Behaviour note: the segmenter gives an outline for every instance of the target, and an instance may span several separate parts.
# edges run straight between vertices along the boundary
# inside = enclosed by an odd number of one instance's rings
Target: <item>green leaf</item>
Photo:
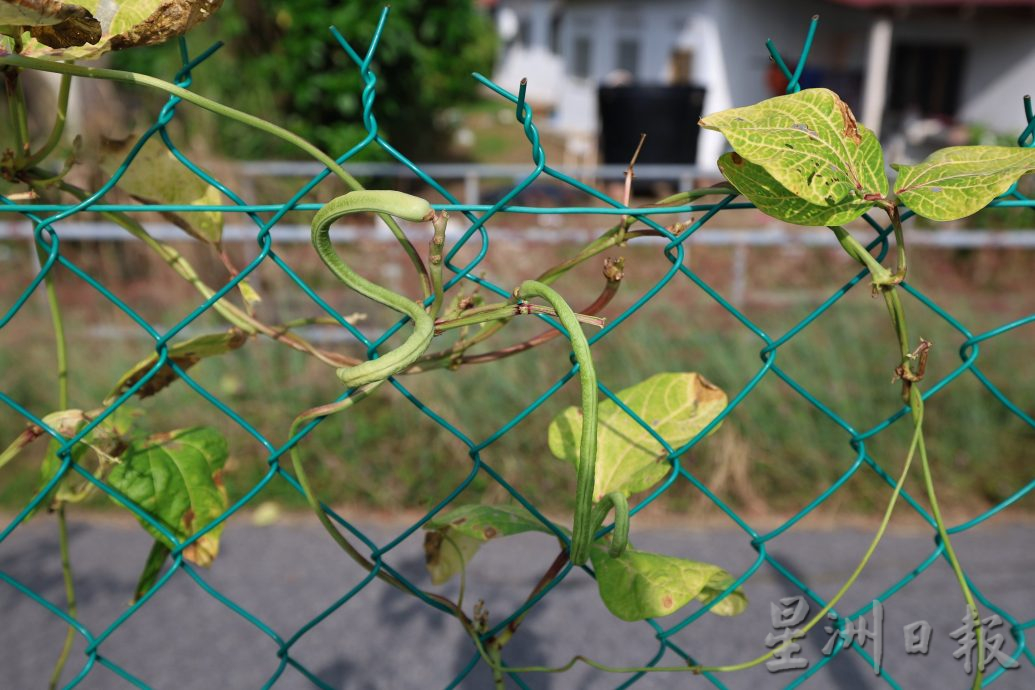
[[[874,202],[851,195],[835,205],[823,206],[811,203],[792,193],[774,178],[761,166],[748,161],[735,152],[722,155],[718,162],[718,166],[723,175],[737,190],[760,210],[773,218],[798,225],[817,226],[842,225],[860,216],[873,206]]]
[[[1035,172],[1035,149],[1012,147],[986,146],[958,146],[938,150],[921,163],[912,166],[897,164],[891,165],[898,173],[895,193],[901,201],[920,216],[939,221],[955,220],[977,212],[1004,192],[1023,175]]]
[[[721,582],[731,583],[733,579],[729,573],[718,566],[629,548],[619,557],[611,558],[606,547],[593,546],[590,555],[595,571],[601,599],[612,614],[625,621],[634,621],[671,615],[695,598],[706,603],[722,592],[715,586]],[[731,603],[720,602],[712,611],[720,615],[735,615],[746,609],[747,599],[743,593],[737,590],[726,599],[736,599]]]
[[[880,144],[872,133],[856,121],[849,107],[832,91],[825,89],[806,89],[794,94],[772,98],[751,106],[735,108],[710,115],[699,121],[702,127],[719,131],[727,138],[735,152],[747,160],[761,166],[786,189],[809,203],[820,206],[836,206],[850,199],[861,201],[881,199],[887,195],[888,187]]]
[[[175,363],[185,371],[205,358],[222,355],[241,347],[247,340],[247,335],[235,328],[225,332],[198,336],[169,345],[167,363],[136,392],[139,397],[144,398],[155,394],[174,382],[178,376],[169,363]],[[158,360],[158,354],[154,353],[136,364],[122,376],[106,399],[104,404],[109,404],[116,398],[134,385],[154,367]]]
[[[426,565],[435,585],[441,584],[463,570],[483,543],[492,539],[532,531],[552,533],[546,526],[522,508],[516,506],[466,505],[457,508],[426,523],[423,528],[430,531],[425,535],[424,545]]]
[[[148,513],[179,540],[186,539],[221,515],[228,506],[227,495],[221,481],[221,470],[228,456],[227,442],[216,429],[197,427],[153,435],[135,442],[126,451],[120,464],[110,472],[107,481]],[[203,566],[209,566],[218,554],[220,537],[223,527],[222,523],[183,551],[185,559]],[[173,544],[150,524],[140,520],[145,529],[164,545],[171,548]]]
[[[159,579],[166,559],[170,554],[170,549],[160,541],[155,541],[149,554],[138,580],[131,603],[135,603],[149,591]]]
[[[714,605],[708,612],[716,615],[726,617],[738,615],[747,609],[748,599],[741,589],[735,589]],[[714,574],[705,587],[697,596],[697,600],[706,605],[719,597],[723,591],[735,582],[735,577],[723,570]]]
[[[198,177],[180,162],[158,137],[152,137],[142,148],[118,183],[118,187],[143,203],[179,204],[188,205],[216,205],[222,203],[222,196],[218,190]],[[223,226],[223,214],[217,211],[202,211],[182,214],[166,213],[161,214],[196,239],[215,245],[220,245]],[[106,174],[113,175],[124,162],[127,155],[136,142],[135,136],[120,140],[105,140],[99,152],[98,163]]]
[[[689,441],[726,408],[727,396],[723,391],[697,373],[659,373],[636,385],[618,392],[616,396],[672,446],[679,446]],[[597,458],[593,499],[597,501],[610,492],[618,491],[628,495],[651,488],[671,470],[663,446],[647,431],[609,398],[600,404],[598,410]],[[548,433],[550,451],[558,458],[577,465],[581,443],[582,416],[579,408],[569,407],[551,422]]]
[[[36,37],[25,44],[22,53],[27,56],[66,60],[95,59],[110,51],[162,43],[185,33],[211,16],[222,5],[222,0],[82,0],[65,5],[78,5],[101,18],[89,41],[81,43],[61,41],[54,45]],[[28,0],[15,0],[20,3]]]

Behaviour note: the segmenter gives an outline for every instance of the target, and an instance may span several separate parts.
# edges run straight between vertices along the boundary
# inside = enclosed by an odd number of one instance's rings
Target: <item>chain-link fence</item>
[[[85,642],[85,658],[67,687],[74,687],[102,665],[137,687],[148,687],[146,679],[105,657],[105,642],[179,571],[198,582],[197,597],[212,597],[270,638],[280,662],[265,687],[273,686],[290,666],[321,688],[330,685],[292,655],[293,646],[328,616],[339,610],[383,573],[402,585],[397,597],[416,596],[428,606],[450,612],[386,560],[400,544],[446,508],[479,475],[486,476],[541,520],[547,522],[535,505],[481,457],[484,451],[555,394],[578,373],[575,365],[543,393],[527,392],[532,401],[490,436],[476,441],[437,411],[435,401],[417,398],[402,379],[392,379],[392,387],[469,450],[470,474],[424,516],[386,543],[375,543],[343,517],[327,508],[328,515],[357,543],[374,568],[359,584],[343,592],[333,605],[299,630],[275,631],[258,616],[205,582],[206,577],[183,554],[245,507],[270,483],[286,482],[301,492],[295,476],[281,465],[290,450],[323,421],[315,418],[282,446],[275,445],[218,396],[191,377],[184,362],[170,354],[170,345],[199,317],[209,311],[261,265],[275,265],[373,355],[405,324],[405,319],[381,334],[366,333],[340,316],[276,254],[270,231],[289,211],[314,211],[320,205],[301,202],[330,172],[317,174],[282,205],[253,205],[197,166],[175,146],[167,131],[181,99],[172,97],[108,182],[77,204],[51,205],[0,199],[5,214],[18,214],[32,222],[42,259],[40,271],[4,312],[0,328],[16,328],[12,320],[52,271],[68,271],[128,316],[154,342],[155,360],[108,405],[69,438],[1,390],[0,401],[54,441],[60,463],[51,479],[0,533],[0,545],[42,506],[62,479],[75,473],[113,497],[173,543],[171,564],[146,594],[106,627],[89,628],[63,607],[34,591],[33,585],[0,571],[0,580],[70,626]],[[823,597],[770,552],[768,544],[833,497],[855,475],[869,473],[893,487],[890,464],[879,462],[870,449],[873,440],[909,412],[903,407],[869,429],[855,428],[779,364],[779,349],[803,335],[811,323],[837,306],[850,290],[867,290],[865,270],[855,274],[785,333],[776,337],[765,332],[689,266],[685,249],[697,230],[726,210],[751,206],[730,196],[716,203],[665,208],[664,213],[697,213],[699,217],[677,234],[661,223],[661,208],[633,208],[548,166],[531,110],[522,97],[478,76],[479,80],[501,98],[515,104],[515,115],[531,146],[533,166],[526,177],[493,205],[460,204],[443,185],[424,173],[379,135],[376,120],[374,56],[385,18],[362,57],[336,32],[335,36],[364,77],[364,122],[369,136],[336,160],[343,164],[365,147],[380,147],[448,201],[436,206],[467,226],[443,259],[449,272],[446,291],[477,284],[482,291],[510,299],[511,289],[478,275],[492,244],[491,222],[504,214],[543,213],[543,209],[511,206],[512,199],[539,178],[552,178],[600,203],[589,207],[550,208],[548,213],[631,215],[667,240],[659,249],[671,265],[637,300],[590,339],[591,346],[609,337],[667,286],[682,280],[700,290],[758,339],[761,364],[709,429],[736,411],[763,380],[778,378],[844,432],[852,459],[840,479],[817,495],[806,507],[774,529],[763,533],[711,491],[684,459],[708,429],[680,447],[665,446],[671,472],[663,486],[633,508],[633,516],[677,484],[689,485],[720,509],[743,533],[743,538],[758,554],[753,566],[738,574],[730,590],[749,582],[766,565],[821,606]],[[261,443],[268,452],[269,472],[218,518],[184,540],[173,535],[145,509],[76,463],[76,447],[168,366],[201,398]],[[244,214],[255,223],[259,253],[237,275],[171,328],[160,331],[104,285],[104,276],[89,275],[61,251],[61,222],[86,212],[138,214],[157,211],[198,212],[207,210]],[[203,206],[108,203],[104,198],[148,140],[159,139],[186,168],[221,191],[232,204]],[[1003,411],[1035,429],[1035,419],[1012,402],[982,371],[979,363],[982,344],[1035,320],[1034,314],[976,333],[907,281],[900,287],[911,299],[910,308],[928,310],[960,335],[960,366],[928,387],[924,397],[934,396],[963,377],[973,377],[1001,403]],[[650,668],[674,656],[691,664],[694,650],[681,647],[673,637],[699,619],[709,606],[663,620],[647,620],[657,640],[657,654],[641,663]],[[482,633],[487,640],[551,596],[566,578],[592,577],[592,570],[565,565],[527,602]],[[1012,658],[1035,662],[1026,642],[1026,630],[1035,624],[997,605],[995,596],[972,583],[974,594],[985,607],[1001,616],[1016,643]],[[946,555],[937,538],[928,554],[877,598],[888,601]],[[1035,482],[1014,488],[1014,494],[975,518],[950,528],[950,534],[964,534],[1017,502],[1035,487]],[[838,649],[791,682],[799,685],[841,654],[857,653],[870,663],[870,656],[860,644],[850,644]],[[189,89],[192,69],[210,56],[212,50],[190,60],[182,41],[183,67],[175,83]],[[883,259],[891,230],[866,217],[874,234],[870,246]],[[1035,203],[1014,188],[992,205],[1033,207]],[[935,534],[933,517],[906,492],[908,506]],[[482,659],[472,643],[470,661],[451,684],[458,687]],[[1033,147],[1035,121],[1028,103],[1028,125],[1017,143]],[[842,626],[867,614],[869,606],[857,611],[838,611]],[[528,688],[532,675],[512,673],[507,681]],[[634,686],[644,672],[615,679],[619,687]],[[724,687],[722,675],[704,674],[715,687]],[[598,393],[615,401],[615,393],[600,383]],[[880,678],[894,688],[900,685],[886,670]],[[472,259],[460,266],[456,259],[465,248]],[[786,69],[791,91],[797,89],[796,76]],[[989,673],[986,682],[998,681],[1004,669]],[[800,75],[810,42],[797,64]],[[559,329],[548,316],[539,317]]]

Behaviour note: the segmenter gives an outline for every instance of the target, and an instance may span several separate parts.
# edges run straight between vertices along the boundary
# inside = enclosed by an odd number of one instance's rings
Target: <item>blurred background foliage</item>
[[[362,122],[362,93],[364,85],[357,67],[328,32],[335,25],[359,54],[364,55],[383,8],[381,3],[355,2],[328,3],[322,0],[227,0],[213,18],[190,33],[188,41],[195,56],[217,40],[225,43],[218,56],[195,71],[195,90],[227,105],[262,116],[297,133],[327,151],[339,156],[366,135]],[[415,160],[440,159],[448,153],[453,108],[478,98],[472,71],[491,73],[497,39],[489,18],[469,0],[394,0],[391,5],[390,30],[383,34],[372,69],[377,76],[375,116],[384,136],[396,147]],[[191,139],[207,139],[218,154],[241,159],[298,157],[298,150],[233,121],[200,115],[195,108],[184,108],[177,120],[185,125]],[[180,67],[180,56],[175,41],[158,47],[114,53],[113,66],[170,79]],[[164,97],[134,89],[133,100],[152,113],[155,99]],[[358,158],[378,158],[377,147],[367,147]]]

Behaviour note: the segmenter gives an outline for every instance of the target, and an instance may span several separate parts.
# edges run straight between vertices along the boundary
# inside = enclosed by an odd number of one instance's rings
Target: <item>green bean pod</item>
[[[411,318],[415,329],[400,346],[377,358],[355,366],[339,368],[335,373],[345,385],[352,388],[386,379],[409,366],[428,349],[434,333],[434,320],[419,303],[376,284],[355,273],[336,253],[329,236],[329,230],[334,221],[346,215],[359,212],[383,213],[410,221],[430,221],[435,214],[427,200],[400,192],[388,190],[363,190],[350,192],[331,200],[318,211],[312,222],[312,241],[318,255],[332,273],[346,285],[363,295]]]
[[[567,332],[579,369],[583,418],[579,461],[577,468],[576,504],[570,551],[570,561],[575,565],[583,565],[587,560],[594,533],[593,514],[593,494],[595,478],[597,432],[597,381],[588,342],[572,309],[556,291],[541,282],[529,280],[522,283],[516,294],[520,298],[539,297],[547,301],[556,312],[561,323]]]

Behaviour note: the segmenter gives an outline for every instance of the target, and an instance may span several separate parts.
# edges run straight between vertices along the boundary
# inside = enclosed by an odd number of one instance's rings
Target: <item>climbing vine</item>
[[[207,566],[217,560],[223,523],[232,508],[221,477],[230,450],[215,428],[148,429],[127,401],[159,394],[203,359],[224,356],[261,338],[307,354],[334,371],[344,389],[339,399],[299,413],[288,432],[294,442],[323,419],[350,409],[394,377],[491,362],[535,349],[559,334],[568,339],[581,393],[580,405],[560,412],[542,435],[551,453],[574,470],[575,512],[568,523],[550,521],[527,503],[451,506],[422,523],[430,588],[460,577],[457,600],[410,584],[365,556],[329,515],[294,444],[288,448],[295,478],[324,529],[351,558],[386,583],[446,611],[459,621],[503,688],[507,673],[564,671],[579,661],[610,672],[727,672],[762,663],[780,650],[735,665],[615,668],[580,655],[561,667],[512,667],[503,665],[502,652],[544,590],[576,566],[593,572],[602,602],[618,619],[630,621],[667,616],[695,602],[711,614],[734,617],[750,605],[737,577],[712,563],[637,550],[629,541],[630,501],[662,485],[683,450],[717,430],[730,401],[702,372],[659,373],[600,402],[592,352],[583,328],[604,326],[602,313],[622,284],[622,257],[605,257],[601,296],[579,312],[551,285],[574,268],[639,237],[658,234],[631,212],[571,256],[514,286],[510,297],[493,303],[454,292],[444,276],[448,215],[421,198],[393,190],[367,190],[335,159],[295,134],[256,116],[235,110],[190,91],[190,59],[174,83],[141,74],[74,64],[112,50],[159,42],[181,35],[217,8],[220,2],[175,2],[186,14],[126,1],[102,22],[87,2],[0,1],[0,66],[5,82],[14,147],[4,152],[1,173],[8,184],[36,200],[74,201],[70,210],[45,217],[31,212],[43,269],[25,296],[43,282],[49,302],[58,352],[59,409],[33,422],[0,453],[0,468],[37,440],[48,437],[37,497],[18,520],[48,509],[57,513],[69,615],[75,616],[75,594],[67,541],[66,510],[103,488],[115,503],[132,511],[154,539],[133,597],[143,601],[160,588],[170,558]],[[901,471],[875,537],[848,580],[803,631],[823,620],[860,575],[884,534],[916,456],[935,523],[970,613],[978,657],[973,687],[980,687],[983,649],[979,611],[942,518],[924,436],[923,382],[931,341],[911,339],[898,288],[907,277],[907,243],[902,221],[913,214],[938,221],[959,219],[983,208],[1035,169],[1035,148],[978,146],[946,148],[915,165],[892,165],[898,176],[889,181],[880,143],[834,92],[810,89],[705,116],[699,125],[723,133],[732,148],[717,163],[728,184],[683,192],[658,203],[661,208],[715,195],[727,203],[739,195],[776,220],[829,227],[846,253],[869,272],[873,294],[884,301],[896,340],[895,375],[914,428]],[[365,359],[323,349],[305,339],[294,324],[266,324],[255,312],[261,297],[247,279],[252,267],[237,267],[222,247],[222,196],[240,204],[238,197],[172,146],[164,124],[183,100],[265,133],[316,159],[352,191],[322,206],[312,220],[313,251],[345,290],[352,290],[403,315],[408,334],[400,345]],[[125,211],[103,211],[105,216],[150,247],[228,324],[227,330],[186,338],[155,333],[157,351],[128,370],[93,409],[69,409],[67,349],[51,270],[57,260],[57,240],[49,227],[115,188],[146,204],[157,204],[186,234],[210,248],[232,279],[218,290],[204,283],[186,258],[155,238]],[[57,161],[71,78],[114,80],[165,92],[171,97],[157,125],[127,142],[75,142],[68,156]],[[490,629],[484,601],[470,608],[464,600],[467,566],[485,542],[529,531],[556,537],[559,552],[516,615]],[[402,248],[422,289],[418,301],[362,277],[335,248],[330,234],[336,219],[360,212],[380,215]],[[20,77],[25,69],[63,75],[52,128],[42,143],[30,138]],[[897,244],[895,266],[888,268],[843,226],[874,209],[887,215]],[[518,345],[476,351],[519,317],[544,316],[552,328]],[[70,170],[94,163],[109,179],[93,192],[69,181]],[[432,240],[423,256],[397,221],[431,224]],[[57,686],[73,640],[71,629],[51,680]],[[518,119],[531,126],[523,88],[516,99]],[[24,296],[0,321],[4,327],[25,300]],[[434,342],[448,332],[453,338],[439,350]]]

